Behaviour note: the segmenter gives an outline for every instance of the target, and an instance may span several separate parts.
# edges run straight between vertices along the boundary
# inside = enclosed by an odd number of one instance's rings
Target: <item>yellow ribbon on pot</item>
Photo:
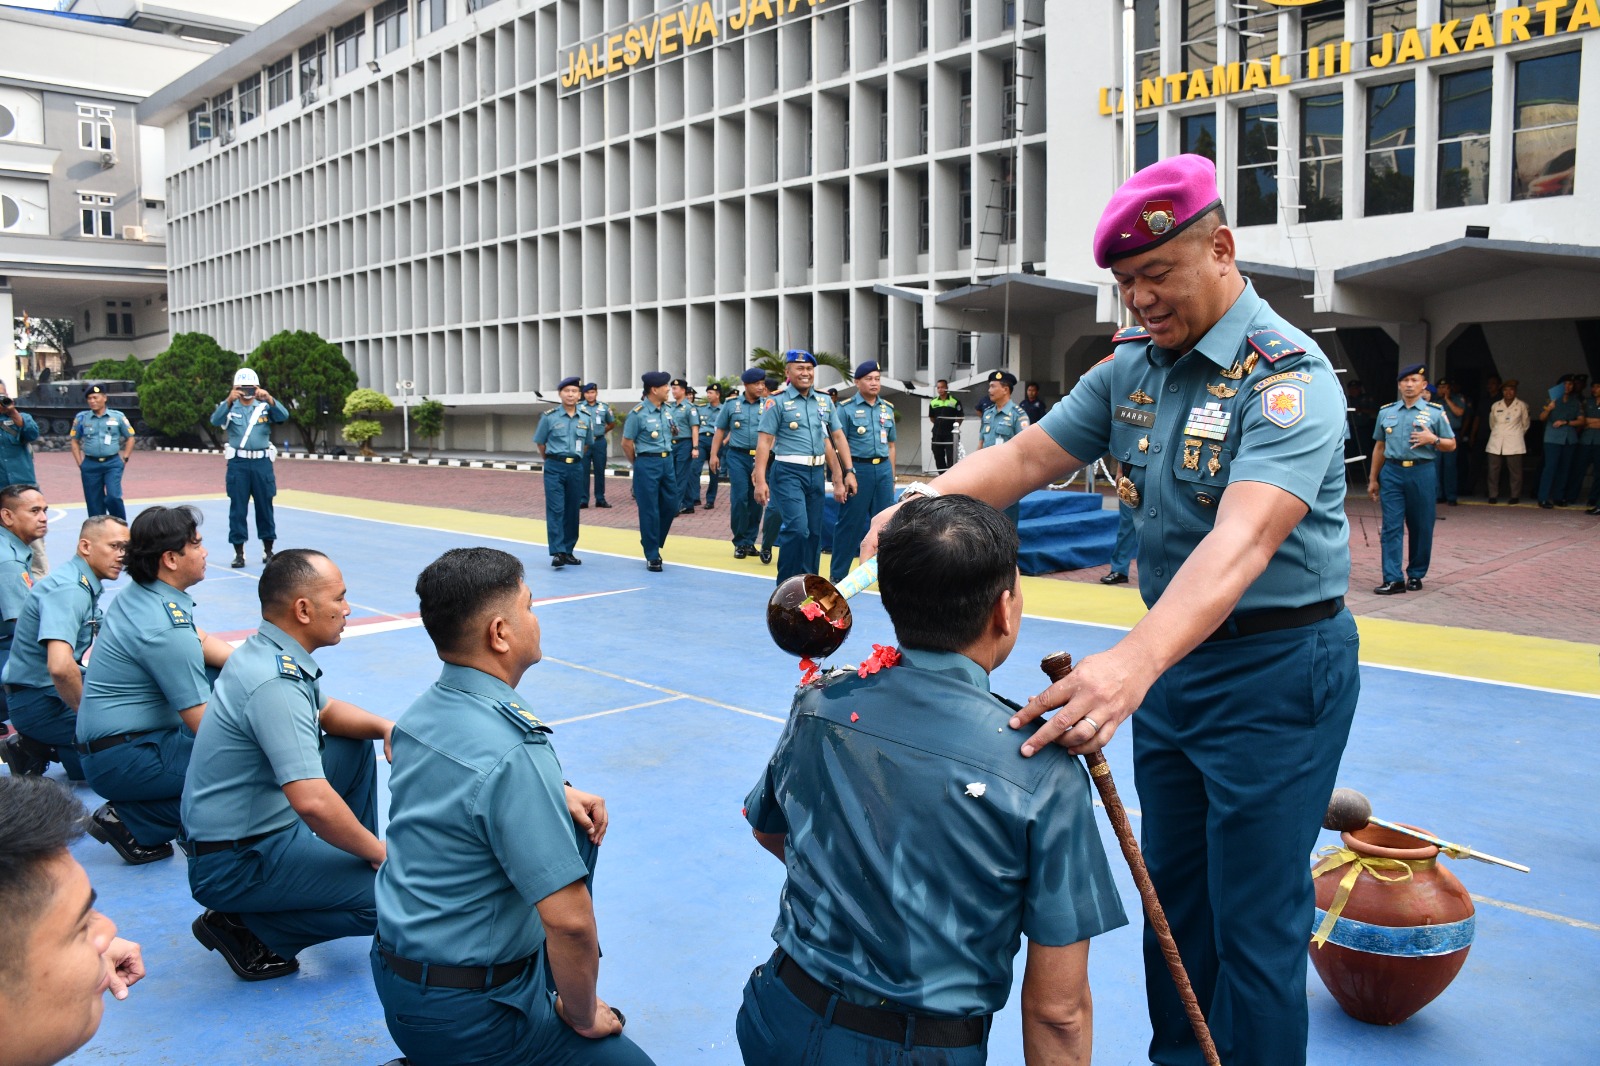
[[[1344,866],[1348,866],[1321,923],[1312,939],[1312,943],[1320,948],[1328,939],[1361,873],[1365,871],[1378,881],[1397,882],[1412,878],[1412,869],[1404,860],[1362,855],[1350,849],[1336,846],[1327,846],[1317,854],[1325,857],[1312,870],[1313,879]],[[1397,876],[1385,876],[1383,870],[1398,870]]]

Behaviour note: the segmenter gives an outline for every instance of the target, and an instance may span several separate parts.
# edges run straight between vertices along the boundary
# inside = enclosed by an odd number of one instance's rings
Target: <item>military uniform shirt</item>
[[[83,454],[89,457],[102,458],[119,454],[124,441],[136,436],[132,425],[121,411],[108,408],[98,416],[90,411],[79,411],[75,417],[69,437],[80,441]]]
[[[692,429],[701,425],[699,408],[691,402],[686,401],[669,400],[666,405],[672,422],[674,440],[691,440],[693,436]]]
[[[548,455],[552,457],[582,457],[588,450],[592,425],[592,417],[578,410],[569,416],[563,407],[559,407],[542,415],[533,437],[534,443],[546,445]]]
[[[1346,400],[1328,361],[1311,339],[1278,316],[1247,282],[1243,293],[1189,354],[1159,349],[1142,329],[1116,347],[1114,354],[1087,371],[1068,396],[1054,406],[1040,424],[1063,449],[1084,462],[1108,453],[1131,469],[1118,491],[1132,512],[1137,536],[1141,595],[1152,605],[1199,542],[1212,529],[1221,496],[1230,483],[1248,481],[1275,485],[1305,502],[1309,509],[1241,598],[1238,611],[1303,606],[1345,594],[1350,570],[1342,442]]]
[[[577,408],[591,419],[591,437],[597,443],[602,443],[606,432],[607,428],[615,424],[616,418],[609,405],[597,401],[594,403],[580,402]]]
[[[982,416],[981,439],[984,447],[989,447],[1012,439],[1023,431],[1030,423],[1028,416],[1015,402],[1009,401],[1002,407],[992,405],[984,411]]]
[[[824,443],[831,432],[843,430],[837,408],[829,396],[813,390],[805,397],[791,387],[773,398],[770,406],[763,411],[758,428],[758,432],[774,436],[772,451],[774,455],[795,455],[820,456],[824,454]]]
[[[59,639],[72,647],[74,660],[80,664],[100,625],[101,613],[97,605],[103,584],[80,555],[74,555],[68,563],[37,581],[16,622],[14,643],[0,678],[5,684],[35,688],[53,688],[54,682],[49,671],[46,641]]]
[[[5,485],[31,483],[37,481],[34,464],[29,444],[40,436],[39,426],[31,415],[25,413],[20,427],[10,417],[0,416],[0,479]]]
[[[769,401],[763,397],[750,402],[741,395],[721,405],[716,427],[726,434],[725,446],[752,452],[757,448],[759,424],[762,412]]]
[[[183,723],[177,712],[208,702],[212,691],[193,614],[194,601],[187,593],[160,581],[149,584],[134,583],[118,592],[109,605],[85,675],[83,695],[78,712],[77,735],[80,743],[118,734],[179,728]]]
[[[1595,445],[1600,444],[1600,427],[1583,428],[1580,434],[1580,443],[1587,445]],[[1600,418],[1600,400],[1591,397],[1584,401],[1583,417],[1590,419]]]
[[[31,571],[32,550],[8,529],[0,527],[0,653],[9,650],[12,644],[16,622],[31,593],[33,582]]]
[[[1583,401],[1576,393],[1573,397],[1556,400],[1554,406],[1544,420],[1544,442],[1552,444],[1571,444],[1579,442],[1578,428],[1569,424],[1583,415]],[[1558,420],[1570,423],[1562,426],[1554,426]]]
[[[223,400],[213,411],[210,420],[214,426],[226,426],[227,443],[236,450],[259,451],[266,450],[271,444],[271,425],[287,421],[288,413],[284,405],[275,400],[269,406],[259,401],[249,404],[238,401],[230,402]]]
[[[718,404],[714,405],[707,403],[698,406],[697,411],[700,428],[700,446],[703,452],[708,455],[712,437],[721,413],[726,404]]]
[[[852,460],[879,458],[888,458],[889,444],[897,439],[893,406],[885,400],[867,401],[859,395],[838,405],[838,417],[849,443]]]
[[[1432,461],[1439,455],[1436,446],[1432,444],[1413,445],[1410,440],[1412,431],[1427,430],[1436,434],[1442,439],[1453,439],[1455,435],[1441,405],[1429,402],[1420,397],[1409,407],[1402,401],[1395,401],[1383,406],[1378,412],[1373,440],[1385,442],[1385,461]]]
[[[437,682],[399,716],[392,735],[391,816],[387,831],[388,857],[378,874],[376,888],[380,943],[405,958],[441,965],[489,966],[527,957],[540,947],[546,936],[535,907],[538,901],[588,875],[566,804],[561,765],[528,701],[504,682],[474,669],[446,663]]]
[[[636,441],[636,454],[663,454],[670,451],[672,440],[672,419],[664,406],[656,406],[646,400],[632,408],[625,420],[622,437]]]
[[[319,667],[299,643],[270,622],[263,621],[258,632],[233,652],[215,684],[213,696],[195,742],[182,798],[181,819],[189,839],[205,841],[232,840],[287,828],[299,818],[281,788],[294,781],[326,778],[321,758]]]
[[[1028,760],[1019,755],[1017,732],[1005,727],[1014,710],[991,693],[985,671],[960,654],[905,648],[899,664],[862,679],[853,672],[801,688],[766,772],[746,800],[746,819],[759,832],[786,834],[786,879],[773,939],[804,969],[851,1000],[877,1006],[880,997],[914,1009],[961,1016],[993,1013],[1008,999],[1020,933],[1046,946],[1070,945],[1127,923],[1093,816],[1088,773],[1066,750],[1052,744]]]

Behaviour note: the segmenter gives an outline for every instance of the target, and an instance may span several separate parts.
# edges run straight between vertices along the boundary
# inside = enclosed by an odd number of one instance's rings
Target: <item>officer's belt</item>
[[[1233,615],[1205,639],[1207,643],[1257,635],[1274,631],[1301,627],[1332,618],[1344,608],[1344,598],[1336,597],[1301,607],[1263,610]]]
[[[868,1036],[905,1044],[909,1032],[911,1046],[957,1048],[977,1045],[982,1042],[988,1015],[961,1018],[918,1014],[910,1011],[864,1007],[838,998],[833,1007],[831,1019],[833,1025]],[[814,1014],[827,1018],[829,1004],[839,993],[816,980],[780,949],[775,954],[776,973],[782,983]]]
[[[774,454],[773,459],[778,462],[811,467],[817,467],[825,464],[825,456],[817,455],[778,455]]]
[[[258,834],[235,840],[219,841],[177,841],[180,848],[191,858],[223,851],[242,850],[253,846],[279,830]]]
[[[401,957],[380,946],[380,954],[391,971],[403,979],[419,985],[467,990],[490,989],[506,984],[522,975],[537,957],[537,953],[516,961],[489,967],[468,967],[427,964]]]
[[[124,733],[100,738],[75,745],[76,751],[82,755],[93,754],[134,741],[151,734],[157,730],[149,730]]]
[[[647,453],[637,453],[635,457],[640,458],[651,457],[660,458],[670,458],[670,452],[664,452],[660,453],[652,452]]]
[[[1409,468],[1424,463],[1433,461],[1428,459],[1420,459],[1416,460],[1397,460],[1395,461],[1400,467]]]
[[[872,465],[878,465],[887,462],[887,457],[874,457],[870,458],[858,457],[854,457],[856,462],[863,462]]]
[[[568,464],[572,464],[579,461],[581,457],[575,456],[570,456],[550,455],[546,457],[547,462],[560,462]]]
[[[85,456],[86,459],[101,463],[108,462],[114,459],[120,458],[120,453],[115,455],[105,456]]]
[[[267,458],[269,454],[268,450],[247,450],[235,449],[229,459],[260,459]]]

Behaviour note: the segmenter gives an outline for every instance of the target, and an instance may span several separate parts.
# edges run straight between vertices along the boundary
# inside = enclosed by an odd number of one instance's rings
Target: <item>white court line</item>
[[[692,700],[741,714],[781,724],[786,722],[788,718],[771,715],[689,693],[642,681],[611,672],[565,660],[548,658],[544,661],[609,678],[640,687],[668,694],[672,697]]]
[[[1528,907],[1475,894],[1470,894],[1471,899],[1475,902],[1509,910],[1518,913],[1567,925],[1576,928],[1600,931],[1600,924],[1561,915],[1555,913]]]
[[[673,696],[668,696],[662,698],[626,706],[547,722],[546,724],[553,727],[622,713],[633,710],[674,702],[681,697]]]

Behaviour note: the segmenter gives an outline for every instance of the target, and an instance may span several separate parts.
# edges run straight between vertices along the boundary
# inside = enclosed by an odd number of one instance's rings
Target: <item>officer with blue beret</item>
[[[979,448],[991,447],[1012,440],[1030,424],[1029,416],[1011,399],[1018,379],[1008,371],[996,370],[988,375],[988,395],[991,403],[982,411]],[[1006,509],[1007,515],[1015,525],[1020,519],[1020,503]]]
[[[816,359],[811,352],[793,348],[784,354],[788,387],[761,415],[754,475],[754,496],[763,507],[770,501],[781,513],[777,580],[780,584],[790,576],[819,572],[823,516],[824,466],[828,466],[837,503],[858,490],[850,452],[834,400],[814,390]]]
[[[199,529],[201,513],[193,506],[148,506],[135,517],[127,537],[126,570],[132,582],[115,596],[108,607],[84,678],[76,725],[77,748],[88,783],[108,801],[95,812],[89,832],[115,849],[128,864],[141,864],[170,856],[172,840],[181,835],[180,802],[195,736],[211,694],[211,682],[233,651],[231,645],[197,626],[194,600],[188,590],[204,579],[208,557]]]
[[[643,394],[641,402],[625,418],[622,444],[625,456],[633,468],[632,481],[633,494],[638,508],[640,539],[649,572],[662,572],[661,551],[674,519],[681,507],[681,497],[675,476],[672,444],[675,420],[665,405],[670,377],[666,372],[654,371],[642,374]]]
[[[561,405],[541,416],[533,438],[544,459],[543,481],[548,548],[552,567],[582,564],[573,553],[579,533],[579,512],[587,479],[587,463],[594,425],[594,416],[579,409],[581,390],[579,377],[571,376],[561,380],[558,386]]]
[[[385,845],[377,836],[376,765],[372,741],[382,740],[387,755],[393,723],[344,701],[323,696],[314,651],[339,643],[350,610],[342,573],[324,554],[304,548],[277,553],[257,585],[263,617],[259,630],[233,652],[220,674],[194,745],[180,810],[193,899],[208,909],[191,925],[194,936],[206,948],[219,951],[241,980],[268,980],[296,972],[301,949],[333,939],[375,933],[374,871],[385,861]]]
[[[836,521],[830,565],[830,579],[837,584],[849,572],[858,547],[870,524],[871,518],[894,502],[897,433],[894,406],[881,397],[882,377],[878,363],[869,360],[858,365],[853,372],[857,395],[838,405],[838,417],[847,440],[856,474],[857,490],[841,504]]]
[[[271,438],[272,426],[287,421],[288,410],[260,385],[256,370],[242,367],[236,372],[232,389],[213,411],[210,420],[213,425],[226,428],[227,442],[224,451],[227,461],[225,485],[229,501],[229,541],[236,551],[230,566],[237,568],[245,566],[244,544],[247,539],[247,517],[250,501],[254,500],[257,535],[263,544],[263,564],[271,562],[276,536],[274,502],[276,485],[272,462],[276,454]]]
[[[0,669],[4,666],[12,647],[15,626],[33,586],[33,545],[44,540],[48,525],[48,506],[37,486],[30,484],[11,484],[0,488]],[[15,774],[43,772],[37,761],[49,753],[13,734],[0,743],[0,755]],[[8,713],[4,695],[0,693],[0,720]]]
[[[1381,531],[1383,584],[1372,590],[1380,596],[1421,590],[1430,563],[1438,486],[1436,461],[1439,455],[1456,449],[1454,433],[1442,405],[1429,401],[1426,394],[1426,367],[1421,362],[1401,367],[1397,380],[1400,398],[1380,408],[1377,416],[1368,493],[1371,499],[1382,503]],[[1402,543],[1409,532],[1409,551],[1402,570]]]
[[[412,1064],[460,1062],[463,1047],[483,1066],[520,1066],[531,1061],[646,1066],[652,1061],[622,1033],[623,1017],[597,996],[599,945],[591,896],[595,861],[609,824],[605,801],[564,784],[561,765],[533,702],[515,688],[541,656],[540,629],[521,562],[504,551],[479,547],[451,549],[421,572],[416,585],[422,621],[443,665],[439,679],[402,713],[394,726],[388,856],[377,877],[378,928],[371,953],[372,973],[390,1033]]]
[[[596,508],[607,509],[611,507],[605,496],[606,467],[608,451],[608,433],[617,420],[610,406],[598,400],[598,383],[590,382],[582,386],[583,401],[580,409],[591,418],[591,443],[588,460],[585,465],[593,478],[593,500]],[[589,502],[589,479],[586,473],[584,499],[580,504],[580,509],[588,508]]]
[[[1126,636],[1032,699],[1014,721],[1019,725],[1061,708],[1022,748],[1035,755],[1060,736],[1078,753],[1102,748],[1131,716],[1145,858],[1224,1062],[1234,1066],[1303,1066],[1308,1042],[1307,923],[1315,903],[1306,857],[1315,846],[1359,694],[1358,633],[1344,602],[1350,568],[1342,444],[1346,402],[1336,375],[1312,338],[1278,315],[1241,274],[1210,159],[1185,153],[1145,167],[1116,190],[1097,227],[1093,251],[1139,325],[1118,332],[1113,355],[1085,372],[1069,395],[1005,447],[981,449],[929,484],[932,492],[971,494],[1002,508],[1108,453],[1131,469],[1118,480],[1118,496],[1135,510],[1140,590],[1150,610]],[[1146,930],[1146,989],[1153,1030],[1151,1063],[1198,1063],[1197,1043],[1152,934]]]
[[[70,780],[83,781],[84,773],[75,744],[76,716],[82,697],[82,660],[100,627],[101,613],[98,603],[104,582],[113,581],[121,574],[128,536],[126,523],[112,515],[90,516],[82,526],[76,552],[67,564],[35,582],[16,620],[11,652],[0,673],[7,690],[9,710],[23,750],[35,756],[32,768],[41,774],[51,760],[62,764]]]
[[[93,385],[86,390],[85,400],[90,410],[76,413],[69,435],[69,446],[79,470],[89,516],[108,513],[126,521],[127,516],[122,496],[123,470],[130,459],[136,434],[133,426],[122,411],[107,408],[107,393],[103,386]]]
[[[670,381],[671,398],[666,407],[671,418],[674,479],[680,494],[678,515],[693,513],[698,484],[691,485],[691,464],[700,454],[700,413],[692,398],[692,389],[684,378],[675,378]]]
[[[761,507],[754,502],[753,471],[758,442],[758,429],[761,413],[765,406],[765,371],[750,367],[741,374],[742,392],[721,405],[711,446],[710,467],[714,475],[723,470],[727,472],[730,488],[730,525],[736,558],[741,559],[756,553],[755,544],[761,520]]]

